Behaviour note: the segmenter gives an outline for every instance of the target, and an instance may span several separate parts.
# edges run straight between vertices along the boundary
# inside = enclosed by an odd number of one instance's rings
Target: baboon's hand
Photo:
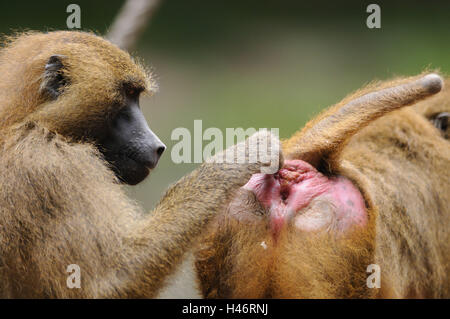
[[[252,175],[256,173],[273,174],[278,171],[283,162],[283,157],[281,151],[279,139],[268,131],[264,130],[256,133],[247,139],[206,160],[205,166],[211,166],[216,168],[216,173],[223,174],[221,178],[226,179],[232,178],[237,184],[244,185]]]
[[[245,155],[239,155],[246,158],[246,163],[249,164],[248,170],[254,170],[251,174],[260,172],[266,174],[274,174],[279,170],[283,163],[283,158],[279,138],[268,131],[264,130],[256,133],[247,139],[246,141],[236,145],[235,146],[238,151],[243,148],[245,148]],[[255,164],[252,167],[251,164]]]

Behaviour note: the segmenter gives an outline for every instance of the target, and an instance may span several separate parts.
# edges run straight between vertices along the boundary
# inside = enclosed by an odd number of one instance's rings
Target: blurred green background
[[[128,191],[147,209],[152,208],[167,186],[194,168],[196,164],[173,164],[170,156],[171,146],[177,141],[170,141],[173,128],[185,127],[193,131],[193,120],[203,119],[203,128],[216,127],[223,129],[230,127],[279,128],[281,137],[288,137],[323,108],[337,102],[350,92],[375,79],[384,79],[397,75],[412,75],[420,72],[425,68],[438,68],[447,74],[450,70],[450,4],[436,1],[348,1],[344,2],[235,0],[220,1],[206,0],[162,0],[162,4],[156,12],[133,54],[143,57],[146,63],[152,66],[158,76],[160,91],[155,97],[143,99],[142,104],[150,126],[169,147],[149,179]],[[94,30],[104,34],[122,5],[122,1],[56,1],[1,1],[0,6],[0,32],[8,34],[15,30],[47,30],[66,29],[66,6],[72,2],[81,5],[81,21],[83,30]],[[366,5],[375,2],[381,6],[381,29],[366,28]]]

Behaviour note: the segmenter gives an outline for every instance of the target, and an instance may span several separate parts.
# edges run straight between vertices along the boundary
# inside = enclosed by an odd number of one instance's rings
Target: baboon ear
[[[440,130],[444,138],[449,139],[450,137],[450,113],[446,112],[440,112],[442,113],[438,113],[431,117],[431,120],[434,126]]]
[[[59,95],[63,92],[63,88],[68,84],[68,80],[65,76],[63,72],[64,66],[63,62],[66,56],[60,55],[52,55],[48,60],[45,66],[43,76],[43,80],[41,86],[41,91],[51,99],[57,99]]]

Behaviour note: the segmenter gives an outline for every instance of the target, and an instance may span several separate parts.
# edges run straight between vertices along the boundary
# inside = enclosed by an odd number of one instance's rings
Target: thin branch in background
[[[139,38],[145,29],[156,9],[161,1],[159,0],[127,0],[118,15],[115,19],[109,31],[106,36],[111,42],[116,44],[121,48],[128,51],[134,48]]]

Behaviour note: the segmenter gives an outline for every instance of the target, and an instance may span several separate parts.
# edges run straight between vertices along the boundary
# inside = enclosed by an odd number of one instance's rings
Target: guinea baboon
[[[120,181],[132,184],[140,182],[156,164],[165,147],[148,127],[139,108],[139,94],[145,91],[151,94],[155,88],[152,77],[126,53],[100,37],[83,32],[52,32],[48,33],[27,33],[8,39],[0,54],[0,297],[16,298],[53,297],[153,297],[163,284],[165,277],[171,273],[198,234],[238,188],[246,183],[252,175],[271,162],[279,159],[278,154],[270,152],[267,162],[261,160],[262,143],[269,143],[273,150],[279,141],[267,133],[259,133],[212,159],[170,187],[154,210],[146,215],[125,193]],[[246,152],[240,154],[260,161],[245,164],[221,163],[216,159],[238,150]],[[78,264],[81,276],[81,288],[68,287],[69,265]]]
[[[355,93],[324,112],[283,143],[284,166],[274,175],[255,174],[221,213],[210,223],[195,252],[197,272],[203,296],[211,298],[367,298],[371,297],[404,298],[450,297],[450,173],[450,144],[446,138],[450,97],[449,80],[445,91],[413,106],[403,108],[440,91],[443,83],[439,75],[432,74],[371,85]]]

